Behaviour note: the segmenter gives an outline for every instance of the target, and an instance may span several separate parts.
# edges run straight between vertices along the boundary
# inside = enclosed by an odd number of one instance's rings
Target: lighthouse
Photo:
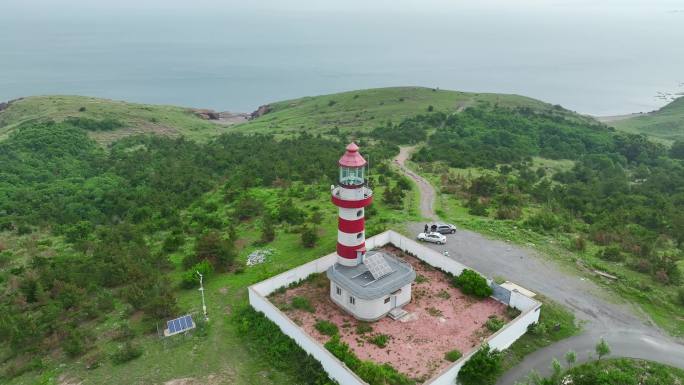
[[[362,262],[363,257],[366,251],[365,246],[365,219],[364,212],[366,207],[371,204],[373,196],[372,191],[367,185],[365,177],[367,162],[359,152],[359,147],[354,143],[349,143],[344,154],[338,161],[339,169],[339,176],[338,185],[332,188],[332,203],[338,207],[338,228],[337,247],[338,263],[344,266],[355,266]]]
[[[347,146],[344,155],[338,160],[339,176],[338,185],[331,188],[331,201],[338,209],[338,225],[336,255],[336,262],[327,270],[326,274],[330,281],[330,297],[332,301],[357,319],[365,321],[375,321],[389,314],[405,314],[401,307],[411,300],[411,285],[417,275],[411,265],[401,260],[386,250],[366,250],[365,239],[365,208],[372,203],[372,191],[367,185],[365,177],[367,162],[359,152],[359,148],[354,142]]]

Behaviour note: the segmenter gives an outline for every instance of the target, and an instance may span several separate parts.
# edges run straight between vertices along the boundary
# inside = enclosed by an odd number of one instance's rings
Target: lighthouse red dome
[[[367,164],[365,159],[361,156],[359,152],[358,153],[359,148],[356,144],[352,142],[346,147],[346,151],[344,155],[340,159],[338,162],[340,166],[349,167],[361,167]]]

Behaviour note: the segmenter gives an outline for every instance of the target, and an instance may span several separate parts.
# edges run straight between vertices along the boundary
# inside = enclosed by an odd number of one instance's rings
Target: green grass
[[[540,311],[539,325],[529,331],[504,351],[504,357],[503,361],[504,371],[518,364],[527,355],[539,349],[579,333],[581,328],[576,322],[573,314],[562,306],[540,295],[534,298],[542,302],[542,307]]]
[[[628,358],[620,358],[616,359],[607,359],[586,363],[569,369],[566,373],[577,378],[584,376],[601,373],[601,384],[608,385],[635,385],[639,384],[660,385],[675,385],[684,383],[684,370],[650,361]]]
[[[206,140],[229,130],[229,127],[216,124],[198,117],[188,108],[172,106],[140,104],[81,96],[32,96],[13,102],[7,109],[0,112],[0,140],[4,139],[14,130],[24,123],[49,120],[60,121],[70,117],[82,117],[96,120],[113,119],[123,122],[124,127],[116,130],[105,132],[92,132],[88,134],[100,143],[109,143],[128,135],[143,133],[152,133],[173,136],[178,136],[182,135],[192,140]]]
[[[679,139],[684,139],[684,97],[680,97],[667,105],[656,111],[622,120],[607,123],[619,130],[631,133],[640,133],[669,142]]]
[[[588,119],[564,110],[554,109],[552,105],[538,100],[517,95],[482,93],[471,93],[416,87],[394,87],[363,90],[289,100],[269,104],[273,110],[259,118],[234,127],[238,131],[284,134],[296,132],[308,132],[312,133],[327,132],[336,128],[343,132],[366,132],[389,121],[397,123],[405,118],[427,112],[429,106],[433,106],[435,111],[453,112],[482,101],[510,107],[527,107],[537,110],[554,111],[581,119]]]

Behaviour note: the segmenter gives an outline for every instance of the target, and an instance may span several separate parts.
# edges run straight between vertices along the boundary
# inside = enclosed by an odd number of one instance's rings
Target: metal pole
[[[206,321],[210,320],[209,319],[207,315],[207,311],[205,301],[204,291],[203,284],[203,275],[197,271],[195,272],[199,275],[200,283],[200,287],[199,291],[201,292],[202,303],[202,307],[205,320]]]

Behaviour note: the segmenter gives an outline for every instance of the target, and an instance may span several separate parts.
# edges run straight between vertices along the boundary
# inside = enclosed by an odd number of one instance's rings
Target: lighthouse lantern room
[[[411,285],[416,275],[412,267],[407,263],[384,251],[367,251],[365,245],[365,222],[364,209],[372,203],[372,191],[366,183],[365,174],[367,163],[359,152],[359,148],[354,142],[346,146],[346,151],[339,161],[339,186],[333,186],[331,200],[338,210],[337,262],[327,270],[327,275],[331,282],[330,290],[331,300],[358,319],[372,321],[381,318],[392,310],[409,302],[411,297]]]

